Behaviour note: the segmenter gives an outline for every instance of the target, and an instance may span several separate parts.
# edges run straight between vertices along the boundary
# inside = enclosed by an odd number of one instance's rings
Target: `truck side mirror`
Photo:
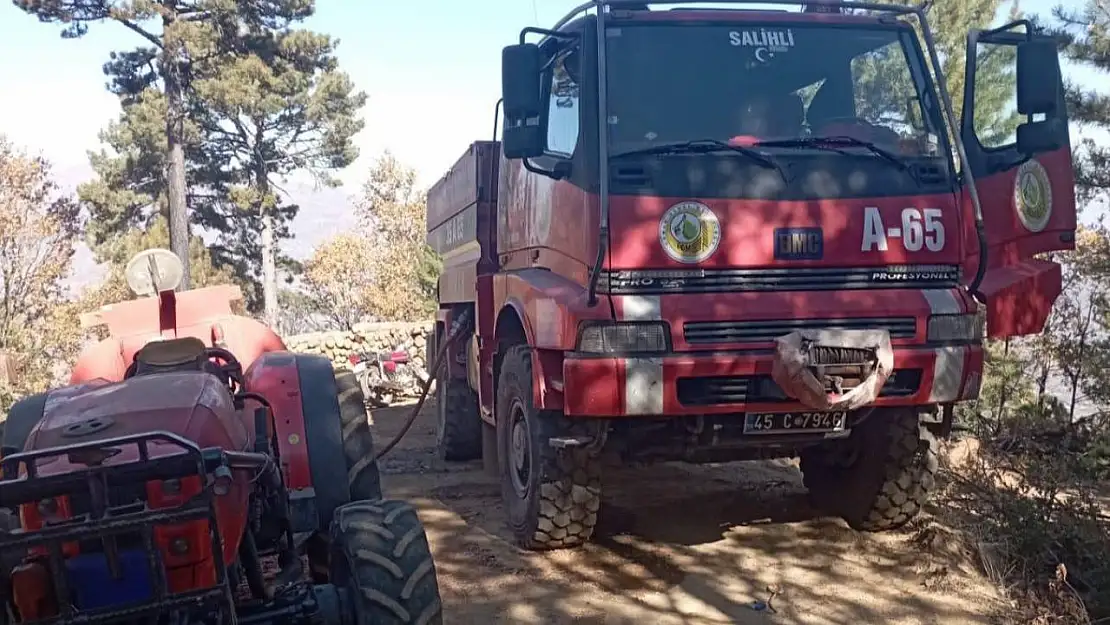
[[[504,115],[508,118],[529,118],[539,116],[542,111],[541,54],[538,45],[529,43],[504,47],[502,53],[502,95]]]
[[[1023,115],[1050,114],[1054,112],[1058,105],[1061,76],[1059,61],[1055,42],[1051,38],[1040,37],[1034,40],[1023,42],[1017,46],[1017,102],[1018,112]]]
[[[541,52],[536,44],[527,43],[504,47],[502,54],[502,102],[504,121],[502,136],[502,150],[507,159],[531,158],[541,156],[546,148],[546,109],[543,96]]]
[[[1063,120],[1053,118],[1041,121],[1021,123],[1016,129],[1016,142],[1018,151],[1024,155],[1031,155],[1055,151],[1063,147],[1064,143],[1061,137],[1066,136],[1066,132],[1062,132],[1061,126],[1066,124]]]

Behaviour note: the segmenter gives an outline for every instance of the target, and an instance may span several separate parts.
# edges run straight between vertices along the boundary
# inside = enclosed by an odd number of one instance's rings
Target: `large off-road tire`
[[[348,470],[347,477],[351,501],[382,499],[382,491],[379,468],[374,458],[374,442],[368,419],[365,397],[360,383],[353,372],[342,371],[335,374],[342,432],[343,450]]]
[[[508,348],[501,366],[497,394],[497,433],[503,498],[508,516],[509,525],[517,542],[524,548],[538,550],[578,546],[591,539],[597,520],[601,494],[600,459],[595,451],[585,448],[554,449],[549,443],[549,438],[574,434],[585,427],[555,412],[537,410],[533,403],[531,350],[526,344]]]
[[[349,602],[354,612],[351,621],[352,625],[443,625],[442,606],[435,567],[424,528],[415,511],[409,504],[399,501],[352,502],[336,509],[331,535],[332,556],[330,577],[333,583],[348,589]]]
[[[467,380],[447,377],[445,366],[436,381],[437,409],[437,445],[443,460],[460,462],[480,459],[482,455],[482,423],[479,413],[477,394],[470,388]]]
[[[837,463],[825,450],[817,448],[803,452],[800,457],[804,483],[818,506],[840,515],[854,530],[875,532],[898,529],[914,518],[926,504],[935,484],[938,467],[938,448],[935,436],[920,424],[916,408],[895,408],[886,410],[877,409],[859,426],[848,444],[855,445],[854,459],[849,463]]]

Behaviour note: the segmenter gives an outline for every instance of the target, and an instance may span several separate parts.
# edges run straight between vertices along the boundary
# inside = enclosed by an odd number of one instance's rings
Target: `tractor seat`
[[[138,376],[175,371],[193,371],[219,374],[218,369],[210,360],[206,352],[207,347],[203,341],[195,337],[184,337],[172,339],[149,342],[136,352],[132,366],[134,368],[133,375]]]

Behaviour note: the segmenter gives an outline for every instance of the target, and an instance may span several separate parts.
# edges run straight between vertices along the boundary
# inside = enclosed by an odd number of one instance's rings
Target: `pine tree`
[[[1059,25],[1052,32],[1061,40],[1067,58],[1084,67],[1092,69],[1105,78],[1110,72],[1110,4],[1103,0],[1088,0],[1086,6],[1078,10],[1057,7],[1053,13]],[[1092,138],[1085,138],[1074,150],[1076,170],[1077,188],[1080,198],[1085,204],[1110,200],[1110,147],[1096,143]],[[1110,92],[1086,90],[1071,82],[1067,87],[1067,96],[1070,119],[1085,129],[1110,131]]]
[[[152,68],[148,75],[161,78],[160,92],[164,95],[162,122],[164,130],[163,141],[157,144],[165,155],[166,205],[171,231],[171,246],[186,265],[181,288],[189,288],[189,236],[186,193],[185,132],[188,80],[191,69],[203,51],[191,45],[202,32],[214,33],[212,24],[234,8],[236,3],[230,0],[13,0],[15,5],[26,12],[35,15],[43,22],[63,24],[62,38],[79,38],[88,32],[89,23],[115,21],[138,35],[153,47],[142,48],[131,55],[127,60],[140,61]]]
[[[323,184],[336,184],[326,172],[348,165],[358,156],[351,139],[364,125],[357,115],[366,98],[339,69],[334,53],[337,40],[293,26],[313,14],[314,0],[263,0],[234,2],[207,0],[208,12],[180,34],[182,47],[188,52],[187,90],[181,134],[189,187],[190,222],[199,230],[215,235],[210,254],[216,265],[230,269],[247,288],[248,301],[254,309],[264,300],[267,321],[274,322],[277,305],[277,267],[295,268],[295,262],[278,254],[279,241],[291,237],[290,224],[299,209],[280,194],[281,178],[305,170]],[[113,55],[103,68],[124,109],[119,119],[100,135],[106,149],[89,156],[98,179],[80,187],[79,196],[90,209],[95,225],[89,232],[90,241],[102,262],[114,256],[115,240],[133,228],[148,228],[159,215],[166,214],[171,190],[164,153],[165,130],[160,124],[169,108],[165,79],[153,48],[141,48]]]
[[[296,207],[282,203],[278,180],[299,171],[311,174],[318,183],[331,186],[339,184],[327,172],[349,166],[359,154],[351,139],[365,124],[357,115],[367,99],[365,93],[356,91],[349,77],[339,70],[334,51],[338,42],[327,36],[306,30],[272,28],[263,20],[247,23],[231,46],[233,53],[208,77],[196,82],[197,99],[202,104],[197,117],[205,152],[216,162],[230,161],[236,164],[223,170],[234,207],[256,225],[261,237],[259,244],[265,318],[271,325],[277,321],[277,239],[288,235],[288,223],[296,213]],[[224,235],[220,242],[225,246],[242,245],[248,238]]]

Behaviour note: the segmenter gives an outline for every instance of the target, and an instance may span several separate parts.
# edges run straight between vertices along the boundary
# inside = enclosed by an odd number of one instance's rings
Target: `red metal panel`
[[[690,269],[762,267],[783,266],[774,255],[774,228],[820,227],[824,234],[824,258],[816,260],[791,260],[789,267],[852,266],[883,266],[891,264],[960,264],[964,258],[960,217],[952,194],[939,195],[809,201],[707,199],[699,200],[715,214],[720,224],[720,241],[714,253],[696,265],[679,262],[669,257],[660,241],[659,224],[669,209],[688,199],[630,196],[618,196],[611,199],[611,230],[610,267],[617,269],[640,269],[661,268]],[[877,225],[864,217],[868,207],[876,208],[884,234],[902,230],[906,210],[911,208],[913,217],[919,220],[925,208],[939,211],[939,222],[943,225],[942,248],[934,252],[924,245],[912,251],[905,243],[904,235],[889,236],[885,251],[865,242],[865,229]]]
[[[430,232],[464,209],[478,202],[495,202],[497,197],[497,158],[500,148],[500,142],[478,141],[469,146],[467,150],[443,176],[429,188],[427,200],[427,228]]]
[[[261,355],[245,373],[245,382],[247,390],[261,394],[268,400],[273,409],[279,450],[287,487],[291,490],[313,487],[306,441],[304,415],[301,401],[299,376],[294,355],[287,352],[271,352]],[[245,413],[250,415],[257,403],[248,401]]]

